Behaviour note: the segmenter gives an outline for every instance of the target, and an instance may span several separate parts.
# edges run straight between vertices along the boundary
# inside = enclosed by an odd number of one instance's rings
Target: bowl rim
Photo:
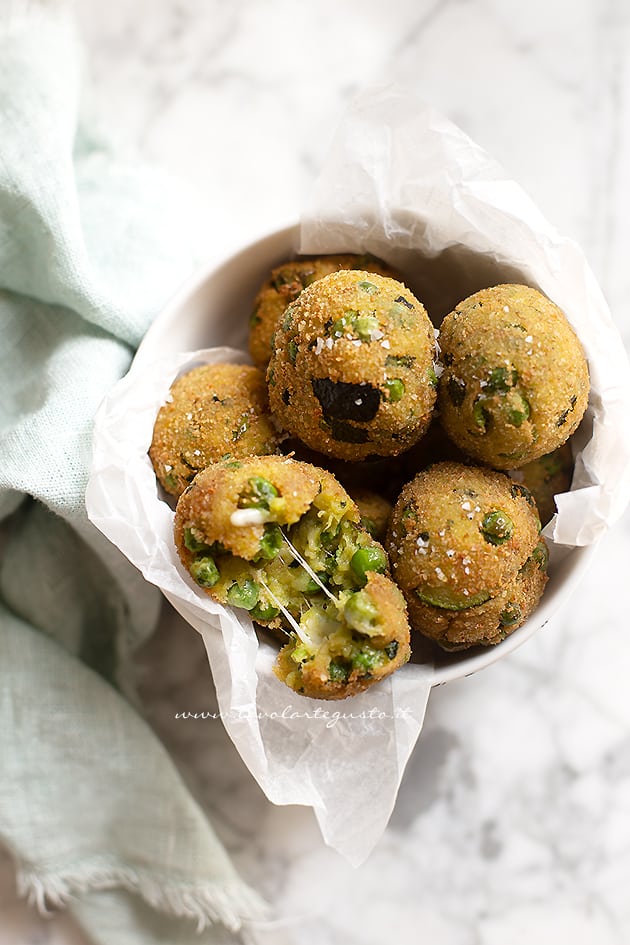
[[[225,271],[237,264],[239,257],[275,245],[290,244],[294,253],[299,254],[300,223],[298,221],[269,231],[230,249],[227,255],[210,260],[200,266],[191,274],[162,308],[143,338],[136,352],[130,370],[143,369],[164,356],[163,345],[173,320],[187,303],[198,293],[203,292],[208,282],[220,279]],[[473,675],[512,653],[546,625],[581,579],[591,560],[598,543],[582,546],[565,546],[572,557],[571,571],[565,576],[561,590],[545,607],[544,598],[525,624],[496,645],[482,648],[476,647],[469,656],[460,650],[457,660],[449,664],[434,666],[431,679],[431,686],[437,686]],[[165,592],[161,592],[186,620],[194,626],[186,607],[181,606]],[[543,619],[536,620],[536,614]]]

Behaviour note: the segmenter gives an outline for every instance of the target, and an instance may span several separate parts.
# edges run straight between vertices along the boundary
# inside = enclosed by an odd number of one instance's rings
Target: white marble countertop
[[[439,688],[430,698],[425,727],[408,767],[390,826],[369,860],[356,871],[322,845],[311,813],[301,808],[275,808],[264,799],[217,721],[174,720],[176,709],[211,709],[213,696],[204,651],[196,634],[166,619],[144,654],[146,710],[202,802],[242,874],[273,903],[280,921],[258,941],[335,945],[431,942],[435,945],[524,945],[532,942],[580,945],[625,945],[630,939],[630,633],[620,591],[627,581],[630,512],[601,543],[594,565],[570,601],[547,627],[514,654],[474,677]],[[564,0],[527,3],[472,0],[328,0],[312,5],[280,0],[205,0],[84,0],[77,10],[87,49],[86,111],[127,154],[162,166],[187,183],[206,219],[202,254],[212,257],[295,218],[345,104],[364,85],[395,80],[437,106],[504,164],[558,229],[581,243],[604,290],[626,343],[630,343],[630,214],[630,8],[624,0]],[[86,941],[64,915],[42,920],[15,899],[8,862],[0,873],[0,945],[31,942],[77,945]]]

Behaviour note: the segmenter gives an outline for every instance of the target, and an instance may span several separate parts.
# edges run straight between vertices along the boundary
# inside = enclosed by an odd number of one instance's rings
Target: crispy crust
[[[436,396],[433,363],[435,351],[434,330],[422,305],[401,282],[364,271],[341,271],[322,278],[302,292],[297,300],[288,307],[275,333],[274,352],[267,373],[271,409],[282,426],[316,451],[345,460],[361,460],[371,456],[393,456],[408,450],[428,428]]]
[[[463,301],[443,321],[440,332],[441,355],[445,366],[439,385],[439,404],[441,421],[448,435],[465,453],[497,469],[518,468],[558,448],[577,428],[586,409],[589,392],[589,374],[584,352],[575,332],[560,309],[540,292],[522,285],[500,285],[480,291]]]
[[[408,604],[412,625],[423,634],[449,647],[497,642],[522,623],[539,598],[545,583],[539,576],[529,577],[526,565],[540,542],[537,510],[529,493],[502,473],[456,463],[439,463],[416,476],[403,490],[392,515],[386,543],[395,580],[402,589]],[[509,537],[500,537],[497,544],[488,539],[487,522],[498,513],[508,518],[510,525]],[[507,625],[499,619],[506,607],[512,603],[519,608],[523,618]]]
[[[165,490],[176,497],[180,495],[198,472],[228,454],[236,458],[254,455],[263,455],[276,452],[279,436],[270,416],[265,379],[259,370],[249,365],[213,364],[196,368],[179,378],[171,387],[167,401],[160,409],[155,424],[149,454],[157,477]]]

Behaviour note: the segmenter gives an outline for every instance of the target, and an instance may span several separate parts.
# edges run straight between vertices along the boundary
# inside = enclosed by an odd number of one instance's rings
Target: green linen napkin
[[[8,5],[0,0],[0,511],[3,551],[0,572],[0,838],[15,858],[19,889],[41,908],[76,902],[76,915],[95,942],[107,925],[107,941],[145,943],[165,940],[156,923],[147,921],[147,904],[170,915],[162,927],[174,942],[173,917],[192,917],[200,930],[217,920],[234,930],[264,910],[260,898],[239,879],[204,815],[188,793],[166,752],[127,699],[133,698],[132,654],[154,628],[161,598],[87,520],[84,505],[93,414],[105,393],[129,366],[134,349],[160,305],[187,274],[191,257],[176,214],[179,204],[159,176],[116,168],[105,151],[78,130],[79,50],[71,21],[55,4]],[[226,940],[217,927],[199,941]],[[194,924],[182,922],[182,941],[194,932]]]

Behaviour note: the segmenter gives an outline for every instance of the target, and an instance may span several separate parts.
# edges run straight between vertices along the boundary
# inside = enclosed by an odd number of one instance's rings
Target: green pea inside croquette
[[[549,558],[549,552],[547,546],[542,541],[532,552],[531,558],[540,570],[544,571],[547,569]]]
[[[415,594],[422,603],[435,607],[451,611],[460,611],[483,604],[490,599],[490,594],[484,590],[476,594],[467,596],[454,591],[448,587],[440,588],[424,587],[415,589]]]
[[[240,584],[236,582],[232,584],[227,593],[227,598],[228,602],[231,606],[243,608],[250,611],[254,608],[258,601],[260,590],[259,585],[251,579],[247,578]]]
[[[295,363],[297,357],[298,351],[298,345],[295,341],[291,340],[288,344],[287,349],[289,358],[292,363]]]
[[[515,386],[518,381],[518,372],[515,370],[511,370],[505,367],[498,367],[491,370],[488,377],[487,386],[487,390],[495,392],[507,392],[510,388]]]
[[[506,513],[501,510],[495,510],[484,516],[481,525],[481,531],[485,540],[493,545],[500,545],[507,541],[512,537],[514,530],[514,525],[512,520]]]
[[[397,379],[389,379],[384,382],[386,388],[388,392],[388,401],[394,403],[400,401],[404,395],[405,391],[405,387],[404,383],[401,379],[395,378]]]
[[[485,434],[491,419],[491,413],[488,407],[487,397],[481,396],[475,401],[472,410],[472,414],[475,425]]]
[[[368,673],[384,663],[386,656],[384,650],[379,650],[364,644],[359,651],[352,654],[352,665],[356,668]]]
[[[506,396],[504,408],[507,421],[513,426],[520,427],[524,421],[528,419],[530,415],[530,406],[526,399],[517,391],[512,391]]]
[[[379,326],[378,320],[375,316],[363,315],[355,318],[352,324],[353,330],[361,341],[366,342],[370,341],[374,332],[378,330]]]
[[[344,609],[344,616],[346,621],[350,627],[362,633],[371,633],[378,618],[378,611],[368,595],[363,591],[358,591],[351,596],[346,603]]]
[[[253,619],[263,621],[270,621],[276,618],[280,612],[278,608],[271,604],[261,604],[259,601],[250,611],[250,615]]]
[[[522,616],[521,608],[515,603],[511,602],[506,607],[501,613],[499,617],[499,622],[501,627],[508,627],[512,626],[520,621]]]
[[[263,536],[260,541],[260,546],[258,555],[256,561],[260,560],[271,561],[277,556],[283,545],[283,536],[280,527],[276,524],[266,524]]]
[[[368,292],[371,295],[378,293],[378,289],[376,285],[366,280],[364,280],[358,283],[358,287],[364,291]]]
[[[266,478],[259,476],[253,476],[248,481],[248,488],[246,492],[242,493],[239,499],[239,508],[256,508],[265,510],[269,510],[269,503],[271,499],[278,497],[279,493],[275,486]]]
[[[384,574],[387,569],[387,559],[384,552],[379,548],[375,547],[359,548],[351,558],[350,566],[359,581],[364,585],[367,580],[367,571],[373,571]]]
[[[347,681],[351,671],[351,666],[346,661],[338,660],[331,660],[328,670],[330,680],[336,682],[345,682]]]
[[[204,556],[193,560],[189,566],[190,572],[194,580],[200,585],[204,587],[213,587],[218,581],[220,576],[219,571],[212,557],[208,556]]]
[[[209,550],[209,545],[201,539],[197,538],[192,528],[185,528],[184,533],[184,543],[186,548],[193,553],[197,553],[205,550]]]

